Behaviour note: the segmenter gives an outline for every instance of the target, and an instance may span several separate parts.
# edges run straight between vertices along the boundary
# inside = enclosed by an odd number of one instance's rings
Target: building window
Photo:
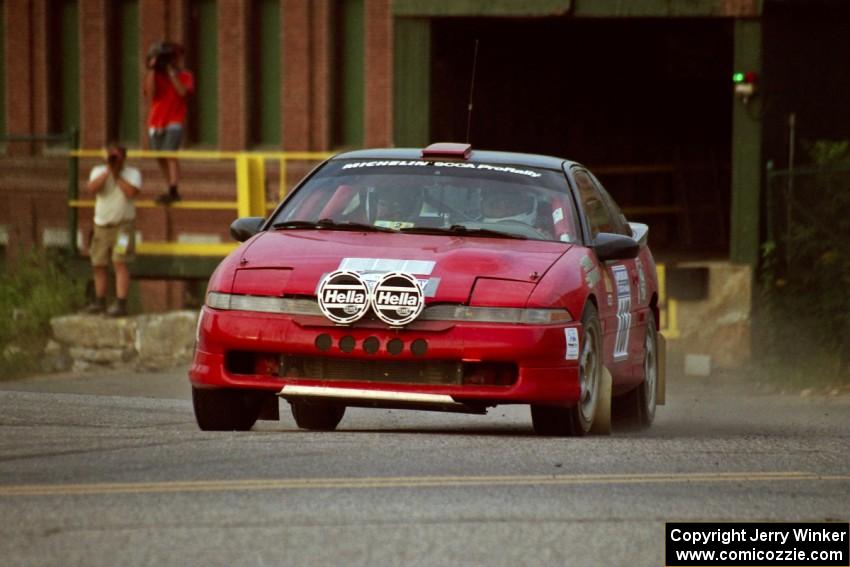
[[[48,8],[47,34],[48,54],[48,89],[49,93],[48,108],[48,128],[53,133],[63,133],[79,126],[80,108],[79,69],[80,52],[79,47],[79,9],[77,0],[50,0]]]
[[[334,45],[331,67],[333,75],[333,102],[334,114],[332,118],[332,145],[336,147],[361,147],[364,142],[364,102],[365,98],[364,85],[364,0],[345,0],[334,3],[332,13]]]
[[[108,51],[109,61],[109,87],[108,92],[109,138],[133,146],[138,145],[140,134],[139,130],[140,94],[141,87],[139,73],[140,58],[139,49],[139,7],[138,0],[121,0],[110,4],[109,25],[110,34]]]
[[[5,76],[6,72],[5,55],[5,3],[0,0],[0,134],[7,134],[6,117]]]
[[[188,69],[195,75],[195,95],[189,98],[188,137],[190,142],[202,146],[215,147],[218,142],[218,66],[217,7],[215,0],[191,0],[189,4],[189,33],[186,57]]]
[[[281,141],[281,27],[280,0],[255,0],[251,16],[252,20],[250,28],[253,32],[250,36],[251,61],[248,67],[250,138],[252,144],[260,146],[279,146]]]

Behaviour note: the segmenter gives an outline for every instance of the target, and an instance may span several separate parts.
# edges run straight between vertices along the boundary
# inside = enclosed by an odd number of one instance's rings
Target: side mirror
[[[242,217],[244,218],[239,218],[232,222],[230,226],[230,234],[233,239],[240,242],[243,242],[247,240],[257,233],[265,220],[263,217]]]
[[[631,259],[637,257],[639,253],[640,247],[639,243],[630,237],[618,234],[608,233],[600,233],[594,238],[592,246],[596,253],[600,261],[619,260]]]

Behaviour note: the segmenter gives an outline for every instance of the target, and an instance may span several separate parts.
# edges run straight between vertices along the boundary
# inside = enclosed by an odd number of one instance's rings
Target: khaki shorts
[[[179,150],[182,139],[183,129],[181,124],[170,124],[164,128],[149,128],[149,139],[150,149],[160,151],[174,151]]]
[[[126,221],[117,225],[111,226],[99,226],[95,225],[89,250],[91,265],[95,267],[105,267],[109,265],[110,252],[113,263],[131,263],[135,258],[135,221]]]

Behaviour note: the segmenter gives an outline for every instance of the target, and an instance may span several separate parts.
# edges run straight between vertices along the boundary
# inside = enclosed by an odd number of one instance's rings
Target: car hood
[[[275,277],[279,284],[274,292],[290,295],[314,295],[319,281],[326,274],[339,269],[351,269],[355,271],[406,271],[431,284],[426,285],[426,296],[432,301],[464,303],[468,299],[477,279],[484,278],[536,283],[569,248],[569,243],[511,239],[387,233],[368,233],[322,230],[265,231],[252,240],[242,253],[234,284],[234,293],[246,293],[238,281],[255,281]],[[246,272],[253,272],[256,276],[250,278]]]

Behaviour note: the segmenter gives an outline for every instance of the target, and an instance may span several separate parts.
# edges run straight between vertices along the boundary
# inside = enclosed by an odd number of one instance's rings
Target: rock
[[[126,362],[133,358],[134,351],[122,348],[98,348],[72,347],[68,351],[72,359],[77,360],[96,363],[114,365]]]
[[[77,314],[54,318],[51,322],[54,339],[68,346],[90,348],[119,348],[132,347],[135,339],[137,322],[135,317],[111,318],[93,315],[81,315]]]
[[[82,360],[78,360],[74,359],[71,366],[71,371],[77,373],[81,373],[90,371],[93,367],[93,364]]]
[[[139,316],[134,346],[137,354],[136,365],[144,369],[156,369],[169,368],[190,362],[193,353],[198,314],[194,311],[180,311],[168,313]]]
[[[20,355],[24,351],[17,345],[13,344],[9,344],[4,348],[3,353],[3,357],[8,360]]]
[[[41,361],[41,367],[44,372],[61,372],[69,370],[73,362],[67,349],[55,340],[50,339],[45,346],[43,357]]]
[[[45,352],[44,367],[58,370],[70,368],[73,372],[84,372],[98,367],[107,368],[125,367],[131,365],[147,370],[171,368],[190,363],[193,351],[198,313],[194,311],[179,311],[168,313],[144,315],[114,319],[90,315],[72,315],[54,318],[51,323],[55,340],[50,341]]]

